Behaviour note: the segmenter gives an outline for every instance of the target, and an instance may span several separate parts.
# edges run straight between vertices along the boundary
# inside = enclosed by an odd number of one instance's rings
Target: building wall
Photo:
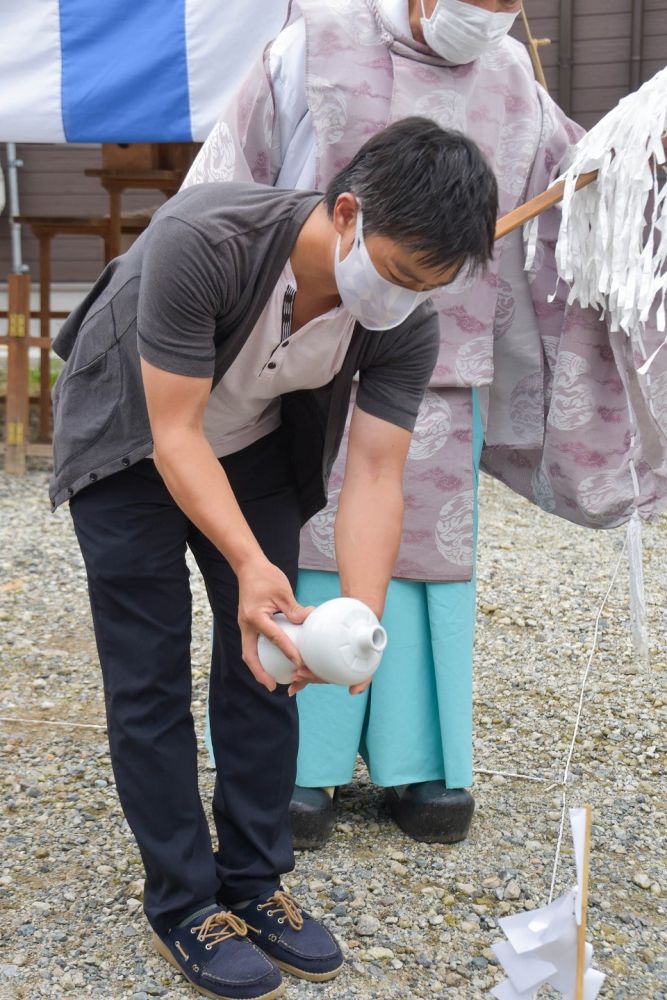
[[[645,82],[667,64],[667,0],[553,0],[525,0],[525,7],[533,36],[551,38],[551,45],[539,49],[550,93],[571,116],[586,128],[590,128],[624,96],[632,90],[632,40],[633,9],[643,11],[637,42],[640,82]],[[570,20],[572,43],[569,59],[565,43],[565,25]],[[525,41],[525,35],[519,18],[513,34]],[[567,87],[567,62],[571,60],[571,86]]]
[[[17,158],[25,164],[19,170],[20,214],[28,216],[103,216],[109,212],[108,196],[96,178],[88,178],[83,174],[87,168],[101,167],[101,150],[100,146],[21,144],[17,146]],[[99,273],[103,264],[103,249],[101,239],[79,236],[62,236],[52,240],[52,282],[91,282]],[[164,197],[157,191],[127,192],[123,199],[123,210],[128,212],[164,202]],[[39,278],[38,245],[27,226],[22,226],[23,258],[36,282]],[[0,218],[0,282],[11,269],[11,248],[6,210]],[[5,146],[0,146],[0,160],[6,179],[7,150]]]
[[[533,36],[551,38],[551,45],[539,49],[550,93],[584,127],[589,128],[631,90],[631,65],[633,8],[640,0],[566,0],[526,0],[526,8]],[[26,166],[20,171],[21,212],[26,215],[51,214],[103,215],[108,211],[107,196],[96,179],[87,178],[82,174],[86,168],[100,165],[100,148],[93,146],[20,145],[17,153]],[[52,245],[52,274],[54,282],[91,282],[103,265],[101,240],[81,237],[59,237]],[[667,0],[642,0],[643,22],[640,39],[641,81],[648,79],[667,64]],[[6,212],[0,218],[0,279],[12,267]],[[160,203],[164,198],[157,192],[136,192],[125,195],[123,207],[128,211]],[[23,247],[25,259],[36,281],[39,275],[36,243],[28,232],[24,231]],[[568,9],[572,11],[571,82],[567,87],[568,56],[563,28]],[[513,34],[525,41],[522,24],[519,18]],[[2,146],[0,160],[5,164],[6,152]]]

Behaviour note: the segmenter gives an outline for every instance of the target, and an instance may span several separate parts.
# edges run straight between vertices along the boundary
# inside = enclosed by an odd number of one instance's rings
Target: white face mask
[[[431,49],[451,64],[458,65],[469,63],[480,57],[484,52],[500,43],[510,30],[519,12],[510,13],[492,12],[460,0],[438,0],[431,18],[421,17],[421,24],[425,42]],[[423,14],[425,3],[421,0]]]
[[[344,307],[368,330],[387,330],[400,325],[420,303],[432,296],[432,291],[417,292],[391,282],[380,275],[370,257],[363,236],[363,226],[361,206],[357,209],[356,229],[352,247],[344,259],[340,259],[341,236],[337,241],[334,259],[336,285]]]

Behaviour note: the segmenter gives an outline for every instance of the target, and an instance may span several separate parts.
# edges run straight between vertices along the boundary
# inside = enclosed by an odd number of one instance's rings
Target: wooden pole
[[[575,990],[575,1000],[584,1000],[585,954],[587,923],[588,890],[589,882],[589,866],[592,818],[592,809],[589,804],[584,807],[586,813],[584,853],[581,892],[581,922],[578,928],[577,943],[577,956]]]
[[[111,259],[114,259],[122,253],[121,208],[122,190],[110,181],[108,187],[110,202],[110,216],[109,229],[108,250]]]
[[[560,180],[551,186],[545,191],[498,219],[495,232],[495,239],[498,240],[556,204],[562,199],[565,188],[565,180]],[[579,175],[575,183],[575,190],[579,190],[593,182],[598,177],[598,171],[594,170]],[[663,147],[667,150],[667,133],[662,136]]]
[[[527,43],[536,78],[548,93],[548,88],[539,53],[539,49],[544,46],[551,44],[551,39],[545,38],[536,39],[532,34],[526,13],[522,4],[521,12],[523,23],[527,38]]]
[[[28,340],[30,317],[30,278],[28,274],[11,273],[8,278],[8,312],[6,417],[5,472],[21,476],[26,471],[26,449],[28,433],[29,405],[29,349]]]
[[[562,199],[565,188],[565,181],[561,180],[556,183],[546,190],[500,218],[497,222],[495,234],[495,239],[497,240],[508,234],[536,216],[557,204]],[[575,191],[593,182],[598,177],[598,170],[580,174],[575,184]]]

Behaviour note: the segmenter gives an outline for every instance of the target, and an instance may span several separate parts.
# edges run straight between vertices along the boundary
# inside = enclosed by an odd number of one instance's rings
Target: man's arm
[[[357,598],[367,604],[380,618],[383,612],[386,593],[394,568],[400,544],[404,508],[402,483],[404,468],[411,439],[409,431],[371,415],[355,406],[351,422],[346,466],[335,525],[336,554],[343,595]]]
[[[277,683],[261,666],[257,654],[257,638],[261,633],[274,642],[298,667],[303,665],[297,649],[272,619],[274,612],[281,611],[293,622],[302,623],[309,612],[298,605],[286,576],[267,559],[243,516],[225,473],[203,434],[203,417],[211,388],[211,379],[179,375],[159,369],[141,358],[141,369],[153,438],[155,463],[175,501],[188,517],[212,542],[229,562],[239,581],[239,624],[241,629],[243,657],[258,682],[273,691]]]
[[[369,414],[355,405],[352,417],[344,479],[340,495],[335,525],[335,545],[342,595],[356,598],[364,602],[381,618],[386,594],[400,546],[404,504],[402,484],[404,468],[411,439],[411,431]],[[305,667],[297,671],[291,691],[296,691],[318,679]],[[360,693],[370,685],[369,680],[350,687],[350,693]]]

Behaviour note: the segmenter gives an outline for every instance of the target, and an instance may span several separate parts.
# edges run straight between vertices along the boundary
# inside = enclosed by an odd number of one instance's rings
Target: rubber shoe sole
[[[324,973],[309,973],[296,967],[290,965],[271,956],[269,956],[273,962],[280,970],[288,973],[297,978],[313,982],[323,982],[331,980],[337,977],[342,970],[344,963],[335,969]]]
[[[227,997],[219,993],[214,993],[204,988],[191,979],[172,954],[169,949],[155,933],[153,936],[153,943],[158,953],[170,963],[186,980],[197,992],[211,1000],[238,1000],[238,998]],[[283,983],[278,988],[269,992],[252,999],[253,1000],[273,1000],[284,995],[285,988]],[[273,963],[277,965],[280,963]]]
[[[467,838],[475,810],[475,801],[470,792],[464,788],[446,789],[441,781],[419,783],[409,786],[401,797],[394,788],[385,789],[385,801],[392,817],[402,831],[416,841],[424,843],[452,844],[461,842]]]
[[[289,808],[289,817],[294,850],[318,850],[325,846],[332,833],[337,814],[338,788],[332,798],[325,789],[300,787],[296,786]]]

